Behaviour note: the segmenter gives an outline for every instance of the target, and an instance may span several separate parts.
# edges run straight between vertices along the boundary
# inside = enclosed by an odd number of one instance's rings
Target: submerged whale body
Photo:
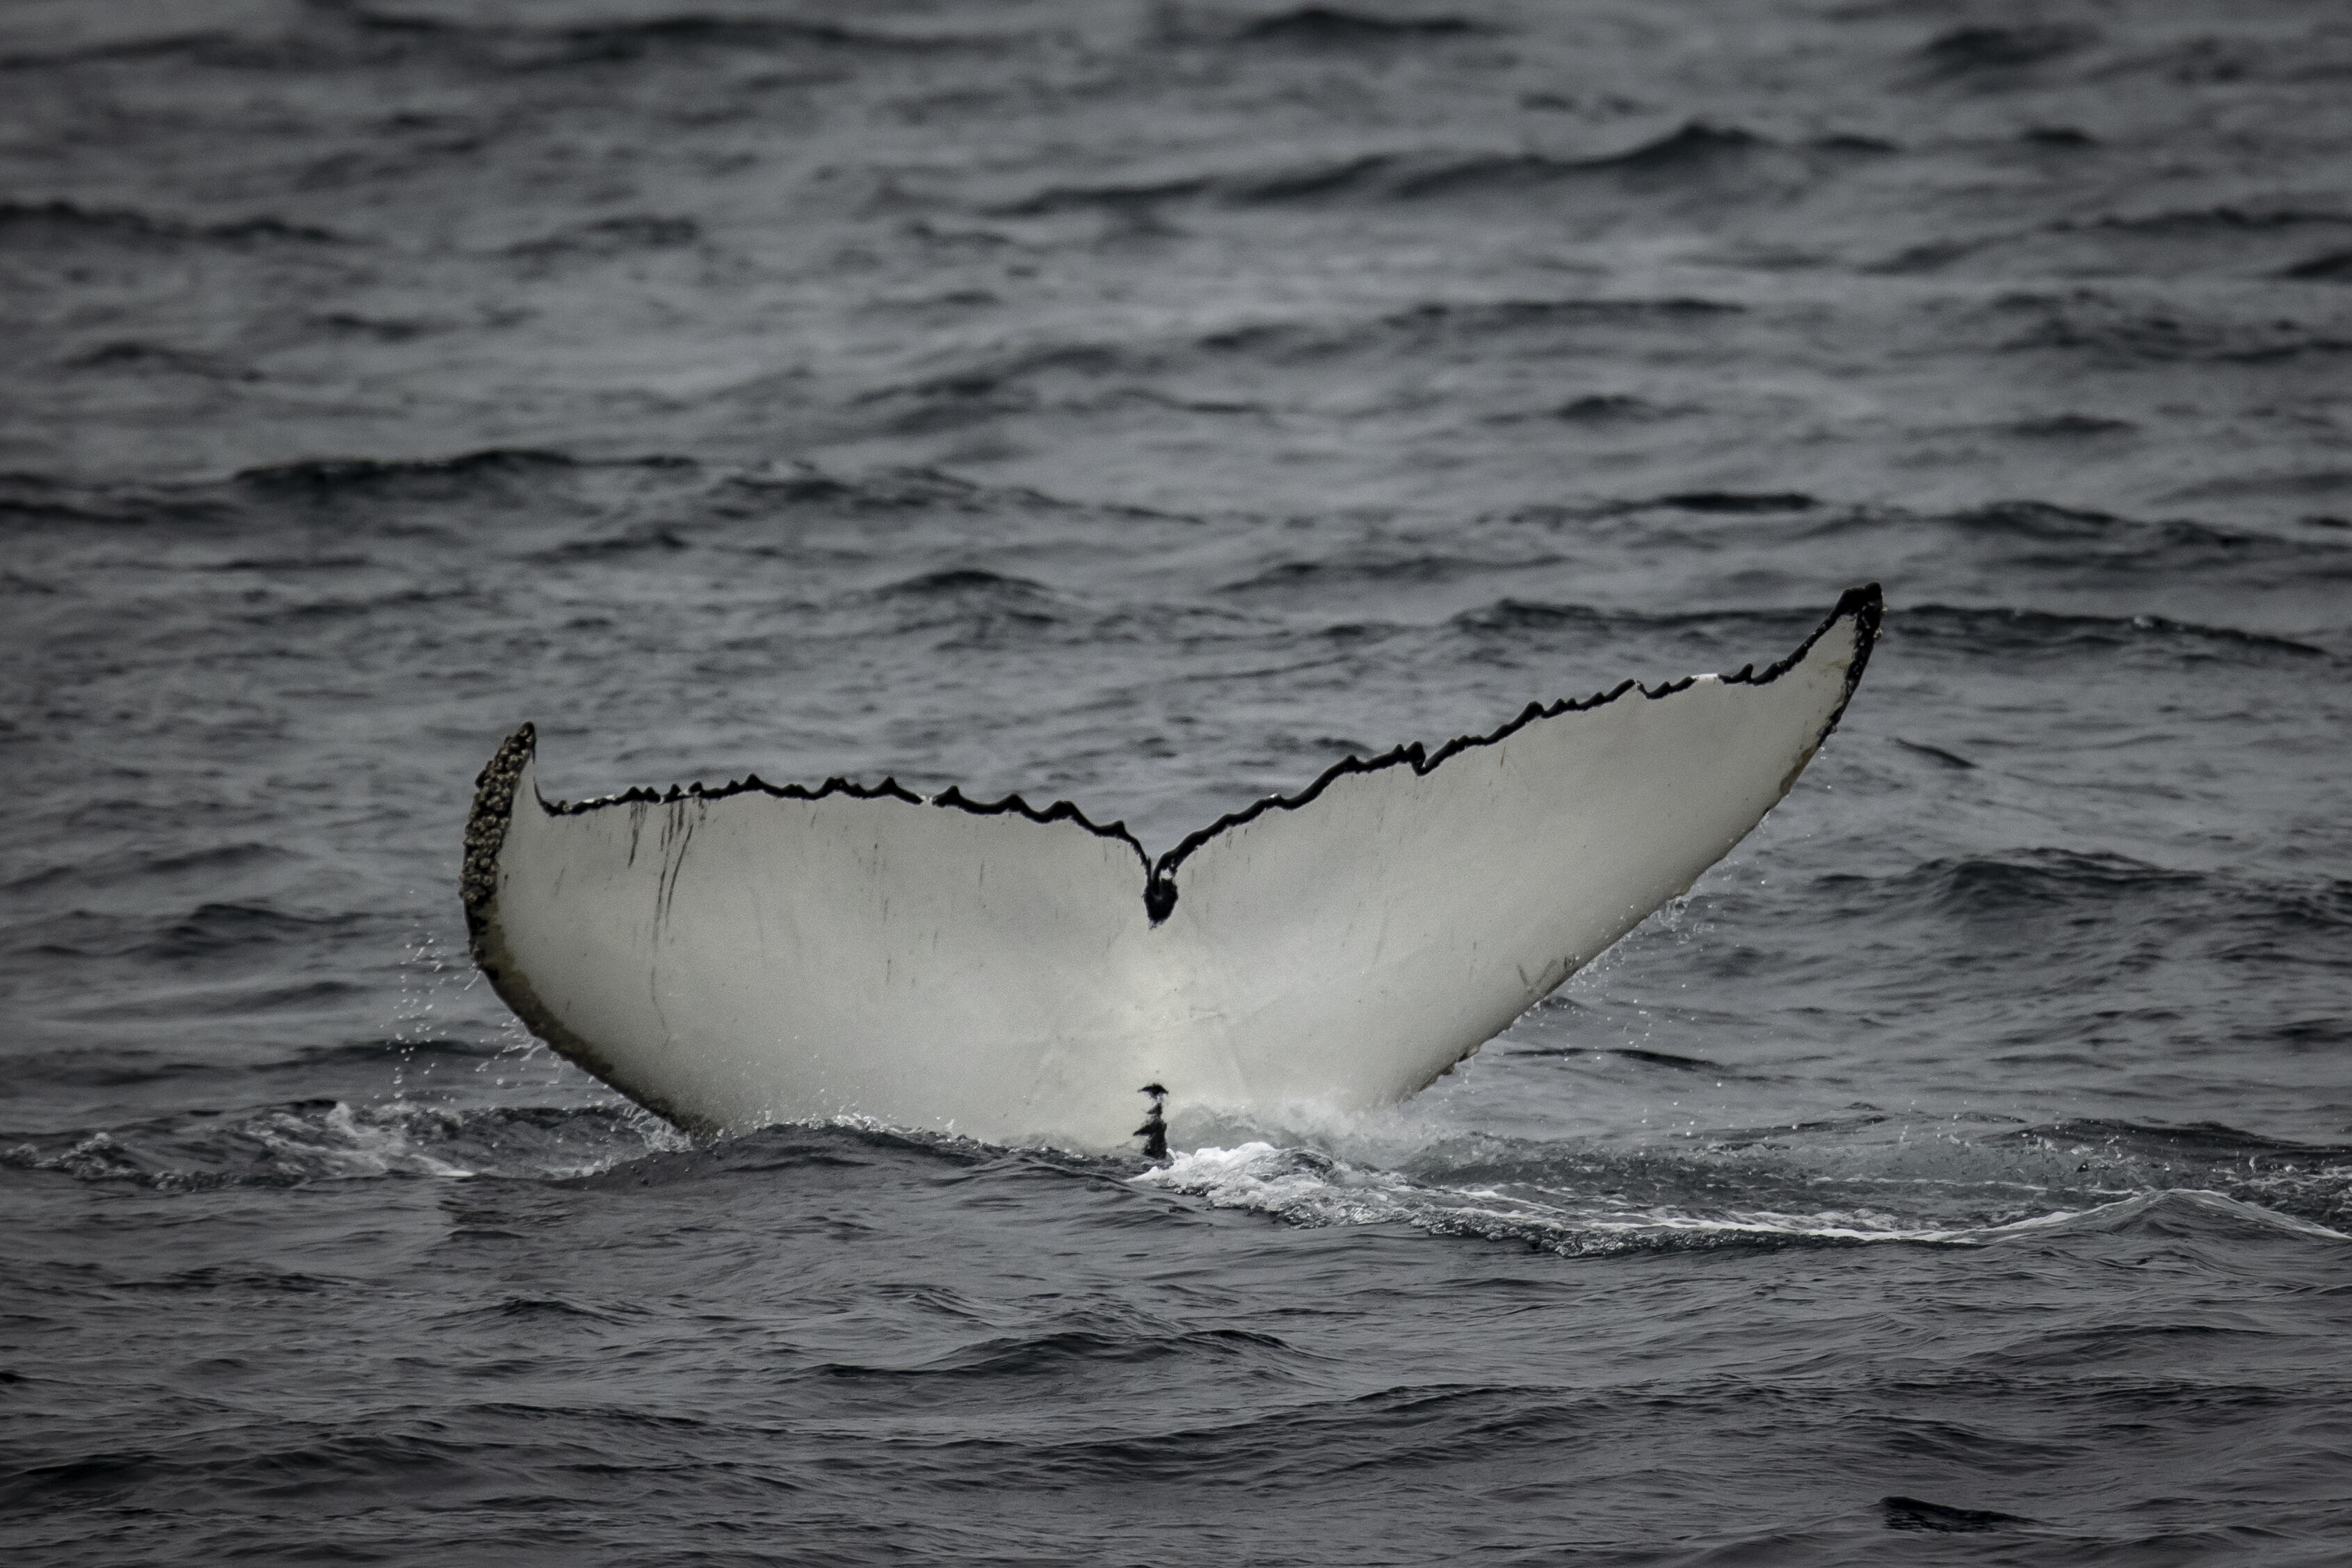
[[[1307,789],[1232,814],[1153,861],[1121,825],[1097,826],[1066,801],[1045,810],[832,781],[818,789],[743,783],[552,804],[538,795],[531,727],[506,740],[478,779],[461,882],[475,961],[533,1034],[612,1086],[684,1126],[727,1131],[845,1114],[1011,1144],[1102,1152],[1165,1149],[1165,1112],[1202,1107],[1236,1113],[1362,1110],[1407,1098],[1456,1064],[1718,861],[1785,795],[1845,708],[1877,634],[1879,591],[1853,589],[1801,649],[1776,665],[1530,708],[1494,734],[1337,765]]]

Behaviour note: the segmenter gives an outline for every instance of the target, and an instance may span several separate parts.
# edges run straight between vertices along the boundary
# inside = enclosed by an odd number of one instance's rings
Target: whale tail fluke
[[[1099,826],[1066,801],[1045,809],[831,780],[818,789],[743,782],[551,804],[535,786],[535,731],[519,728],[483,771],[467,830],[461,886],[477,963],[530,1030],[600,1078],[681,1124],[721,1130],[846,1114],[997,1141],[1167,1156],[1167,1102],[1237,1113],[1314,1105],[1347,1113],[1402,1100],[1452,1068],[1720,859],[1786,794],[1845,710],[1878,632],[1881,596],[1874,584],[1849,591],[1805,643],[1779,664],[1530,707],[1496,732],[1337,764],[1306,789],[1236,810],[1153,861],[1122,825]],[[1131,1089],[1140,1079],[1151,1108],[1133,1133]]]

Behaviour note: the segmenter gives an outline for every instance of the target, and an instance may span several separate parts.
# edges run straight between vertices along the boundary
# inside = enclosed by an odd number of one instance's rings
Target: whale
[[[1725,856],[1790,790],[1846,711],[1880,630],[1882,594],[1871,584],[1851,590],[1798,649],[1775,664],[1530,706],[1492,732],[1338,761],[1305,789],[1238,809],[1155,857],[1120,823],[1098,824],[1066,800],[1047,807],[832,779],[815,788],[745,779],[556,802],[538,790],[534,727],[510,734],[478,776],[459,884],[474,963],[530,1032],[610,1087],[692,1133],[733,1134],[777,1123],[843,1121],[1095,1155],[1164,1155],[1170,1118],[1189,1112],[1264,1120],[1350,1115],[1405,1100],[1451,1071]]]

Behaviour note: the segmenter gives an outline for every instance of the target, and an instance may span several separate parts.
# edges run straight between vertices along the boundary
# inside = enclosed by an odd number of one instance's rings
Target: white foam
[[[1438,1233],[1522,1240],[1568,1254],[1778,1240],[1840,1244],[1914,1243],[1979,1246],[2057,1231],[2106,1229],[2167,1200],[2182,1200],[2236,1220],[2315,1239],[2351,1239],[2330,1228],[2210,1191],[2168,1188],[2083,1209],[2059,1209],[1989,1226],[1932,1225],[1866,1207],[1804,1211],[1759,1208],[1702,1213],[1660,1205],[1637,1205],[1613,1196],[1536,1188],[1541,1197],[1515,1196],[1494,1188],[1422,1183],[1398,1173],[1354,1166],[1318,1152],[1253,1140],[1230,1147],[1205,1146],[1175,1155],[1166,1166],[1131,1178],[1136,1185],[1196,1197],[1213,1207],[1255,1211],[1305,1228],[1404,1223]]]

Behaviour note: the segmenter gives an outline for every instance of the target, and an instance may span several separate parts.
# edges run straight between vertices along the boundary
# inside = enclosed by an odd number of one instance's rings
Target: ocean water
[[[2309,3],[1198,5],[19,1],[0,35],[0,758],[16,819],[0,849],[0,1542],[10,1563],[2342,1564],[2352,1540],[2352,18]],[[1783,807],[1701,883],[1450,1077],[1393,1112],[1296,1125],[1178,1119],[1167,1164],[991,1147],[860,1124],[690,1140],[553,1058],[471,976],[455,879],[472,774],[514,724],[535,721],[550,791],[834,776],[1076,801],[1158,849],[1345,756],[1491,728],[1531,702],[1780,658],[1852,583],[1885,584],[1886,633],[1844,724]]]

